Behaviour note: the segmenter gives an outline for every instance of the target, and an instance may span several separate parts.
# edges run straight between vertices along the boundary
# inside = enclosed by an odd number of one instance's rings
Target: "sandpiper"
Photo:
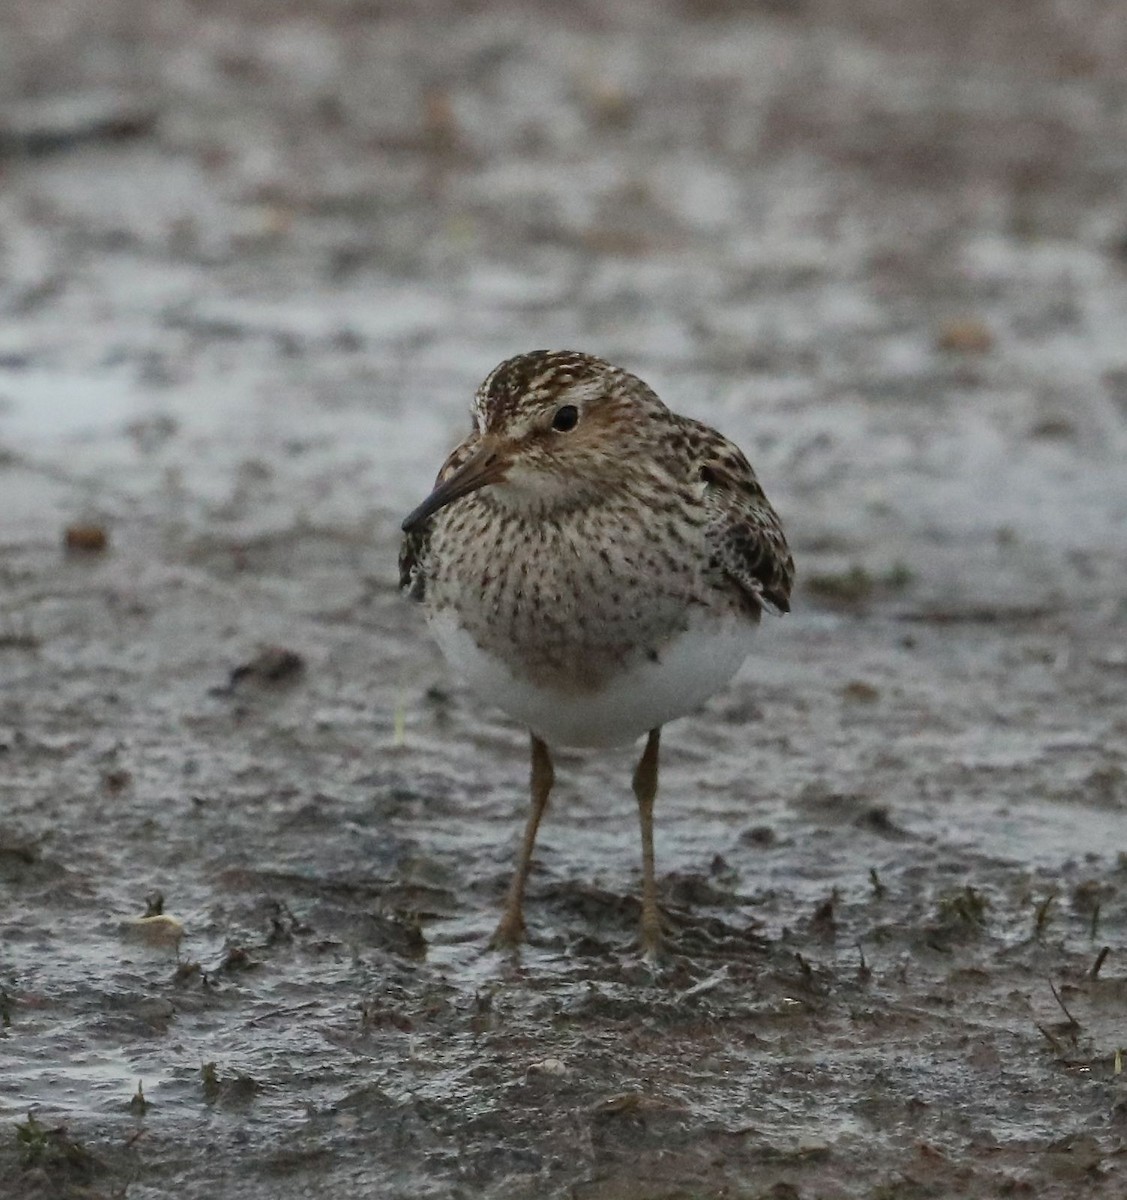
[[[692,711],[730,681],[745,659],[762,612],[787,613],[795,568],[779,520],[742,451],[709,426],[671,412],[641,379],[594,356],[572,351],[534,351],[505,360],[480,384],[472,403],[473,429],[444,462],[432,493],[405,519],[400,561],[401,586],[424,607],[430,628],[449,662],[477,694],[529,728],[531,739],[531,809],[505,906],[491,946],[516,947],[524,936],[523,898],[537,831],[554,782],[551,746],[607,747],[647,736],[632,782],[640,815],[643,872],[641,946],[648,959],[658,956],[662,935],[654,872],[652,812],[657,789],[660,729],[666,722]]]

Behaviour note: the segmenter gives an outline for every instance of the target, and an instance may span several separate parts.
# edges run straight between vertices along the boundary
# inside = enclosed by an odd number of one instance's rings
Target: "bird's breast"
[[[472,503],[454,508],[432,534],[428,566],[427,604],[432,623],[439,614],[462,629],[479,649],[509,664],[514,676],[549,682],[555,689],[589,693],[600,688],[608,677],[641,662],[655,662],[671,639],[687,630],[696,610],[728,607],[727,597],[716,594],[706,578],[707,554],[700,528],[673,520],[631,528],[624,514],[611,510],[594,514],[570,514],[568,520],[524,522],[494,507]]]

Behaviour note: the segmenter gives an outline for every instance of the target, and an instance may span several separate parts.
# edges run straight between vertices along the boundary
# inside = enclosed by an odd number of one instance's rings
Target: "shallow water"
[[[1122,1188],[1124,854],[1127,850],[1127,409],[1123,325],[1121,19],[1034,9],[960,17],[926,5],[735,9],[714,4],[553,12],[231,4],[211,13],[118,0],[91,16],[69,7],[48,24],[17,4],[0,16],[0,304],[0,1127],[0,1179],[12,1197],[386,1195],[605,1198],[1112,1195]],[[526,736],[464,694],[395,590],[396,529],[466,426],[471,389],[501,357],[544,344],[600,351],[641,373],[673,407],[714,422],[744,446],[786,522],[800,570],[794,614],[769,623],[733,686],[665,734],[656,852],[673,953],[655,973],[634,952],[639,862],[629,753],[562,754],[527,904],[530,943],[518,963],[487,951],[526,805]],[[21,143],[26,97],[109,86],[156,123],[108,142],[65,128],[50,153]],[[155,891],[184,929],[179,943],[146,944],[136,925]],[[296,651],[304,666],[281,679],[231,674],[271,645]],[[63,553],[64,529],[79,522],[106,529],[105,553]]]

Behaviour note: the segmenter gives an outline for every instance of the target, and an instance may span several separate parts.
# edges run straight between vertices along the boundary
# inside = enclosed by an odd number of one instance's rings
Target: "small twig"
[[[805,987],[812,990],[814,989],[815,981],[814,972],[811,965],[808,961],[801,953],[796,951],[794,957],[802,975],[802,980]]]
[[[876,899],[882,899],[887,893],[887,887],[883,884],[875,867],[870,868],[869,875],[873,893]]]
[[[1035,911],[1035,936],[1039,936],[1043,933],[1048,922],[1049,913],[1052,905],[1056,898],[1056,893],[1050,892],[1045,898],[1037,907]]]
[[[280,1007],[270,1010],[251,1019],[247,1024],[252,1027],[256,1027],[271,1019],[281,1016],[291,1016],[318,1006],[320,1001],[312,1000],[288,1007]]]
[[[726,963],[718,971],[714,971],[711,975],[683,991],[681,995],[682,1000],[687,1000],[691,996],[702,996],[707,991],[711,991],[723,984],[729,975],[729,967]]]
[[[1110,952],[1110,947],[1105,945],[1099,952],[1091,969],[1089,975],[1090,979],[1096,980],[1104,963]]]
[[[865,957],[862,945],[858,941],[857,946],[859,957],[858,977],[861,982],[868,982],[872,974],[871,970],[868,966]]]
[[[703,994],[716,988],[726,981],[729,975],[729,967],[726,963],[713,973],[681,993],[681,998],[684,999]]]
[[[1036,1027],[1049,1043],[1056,1054],[1061,1058],[1065,1057],[1064,1048],[1056,1037],[1043,1025],[1037,1022]]]
[[[1068,1009],[1056,987],[1051,980],[1048,980],[1049,986],[1056,1001],[1067,1019],[1069,1026],[1074,1030],[1079,1030],[1081,1026]]]

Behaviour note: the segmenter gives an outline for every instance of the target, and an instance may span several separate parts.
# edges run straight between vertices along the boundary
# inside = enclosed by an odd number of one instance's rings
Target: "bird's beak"
[[[509,459],[494,445],[487,444],[480,447],[452,474],[437,485],[431,493],[402,523],[402,530],[408,533],[430,516],[455,500],[483,487],[502,480],[509,465]]]

